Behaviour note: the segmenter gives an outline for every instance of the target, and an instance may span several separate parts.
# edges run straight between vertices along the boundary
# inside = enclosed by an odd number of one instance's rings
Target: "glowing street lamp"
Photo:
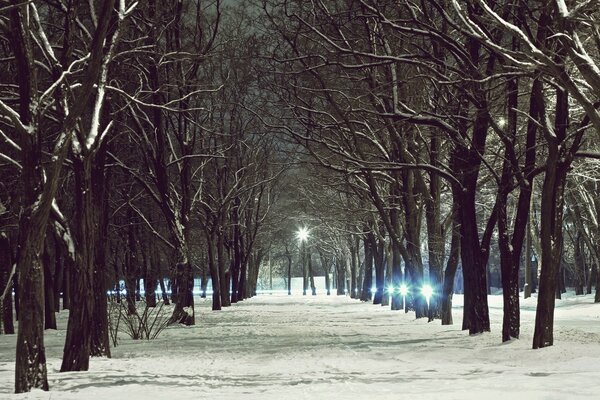
[[[409,291],[409,289],[407,285],[403,283],[403,284],[400,285],[399,291],[403,298],[403,309],[406,313],[406,297]]]
[[[307,275],[306,254],[306,250],[305,243],[309,237],[308,228],[302,227],[297,231],[296,236],[300,243],[300,256],[302,264],[303,274],[303,295],[306,295],[308,284]]]
[[[296,234],[296,236],[300,242],[303,242],[307,240],[309,236],[308,229],[305,227],[301,227]]]
[[[433,295],[433,288],[428,284],[424,284],[421,290],[422,295],[426,298],[427,306],[429,309],[430,301],[430,300]]]

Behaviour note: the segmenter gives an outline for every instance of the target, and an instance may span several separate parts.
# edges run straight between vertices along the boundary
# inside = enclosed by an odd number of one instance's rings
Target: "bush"
[[[138,312],[139,308],[139,303],[136,307],[135,312],[129,312],[127,305],[123,302],[119,303],[111,302],[109,306],[109,328],[112,344],[116,347],[118,343],[118,332],[126,333],[132,340],[150,340],[154,339],[168,326],[169,318],[169,312],[164,309],[164,302],[160,301],[156,307],[149,307],[143,302],[143,312]]]

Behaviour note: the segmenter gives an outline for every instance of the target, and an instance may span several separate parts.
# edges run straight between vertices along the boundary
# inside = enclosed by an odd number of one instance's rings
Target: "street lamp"
[[[428,309],[429,309],[430,301],[430,300],[433,295],[433,288],[428,284],[424,284],[421,290],[421,291],[426,300]]]
[[[303,242],[307,240],[309,235],[308,230],[306,227],[301,227],[296,234],[296,236],[300,242]]]
[[[409,290],[407,285],[402,283],[399,289],[401,296],[402,294],[403,300],[403,309],[406,313],[406,297],[408,293]]]
[[[303,296],[306,295],[308,284],[307,278],[306,253],[305,243],[309,236],[308,230],[306,227],[302,227],[297,231],[296,236],[300,243],[300,259],[302,263],[303,279]]]

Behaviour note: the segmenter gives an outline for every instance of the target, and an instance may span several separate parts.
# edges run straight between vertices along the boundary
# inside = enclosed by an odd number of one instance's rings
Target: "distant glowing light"
[[[500,117],[498,120],[498,125],[500,128],[504,128],[507,124],[507,119],[504,117]]]
[[[432,297],[434,292],[432,287],[430,285],[426,284],[422,286],[421,292],[426,299],[426,300],[429,306],[429,304],[430,298]]]
[[[394,291],[394,287],[393,286],[389,286],[386,288],[386,292],[391,295],[391,293],[392,295]]]
[[[377,287],[373,287],[372,286],[371,291],[373,294],[377,293],[378,290]]]
[[[408,286],[406,284],[402,284],[399,289],[400,293],[402,296],[406,296],[408,293]]]
[[[299,229],[296,235],[299,241],[302,242],[307,240],[309,236],[308,229],[305,227],[303,227]]]

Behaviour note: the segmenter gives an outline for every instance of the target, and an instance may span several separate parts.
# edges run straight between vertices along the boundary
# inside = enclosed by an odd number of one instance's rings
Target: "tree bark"
[[[361,297],[360,296],[361,301],[371,301],[372,295],[372,287],[373,265],[373,254],[371,245],[367,237],[366,232],[363,239],[364,245],[364,273]]]
[[[15,332],[13,320],[13,313],[12,290],[13,284],[10,275],[12,270],[13,262],[12,250],[10,245],[10,241],[7,235],[3,231],[0,234],[0,297],[5,290],[5,296],[0,303],[1,320],[0,323],[0,333],[9,334],[14,334]]]
[[[546,134],[546,139],[548,146],[548,155],[545,167],[545,175],[542,189],[541,206],[540,236],[541,248],[541,268],[533,344],[534,349],[553,345],[553,331],[555,296],[557,289],[557,276],[561,259],[562,245],[563,240],[562,233],[564,194],[568,164],[561,160],[561,148],[567,135],[568,115],[568,96],[566,92],[559,88],[557,92],[555,124],[555,135]]]
[[[45,295],[44,320],[44,325],[45,329],[57,329],[56,319],[54,305],[55,305],[54,298],[54,277],[50,268],[51,260],[51,255],[49,251],[49,244],[47,240],[44,246],[44,252],[42,257],[42,261],[44,268],[44,291]],[[48,239],[51,235],[47,235]]]
[[[73,163],[75,178],[75,215],[74,219],[76,226],[74,230],[76,246],[76,261],[74,269],[70,275],[71,281],[71,305],[61,368],[61,372],[74,371],[87,371],[89,367],[89,361],[91,345],[91,330],[93,322],[94,294],[94,284],[93,280],[95,259],[95,228],[93,210],[91,172],[91,159],[75,157]]]
[[[441,321],[442,325],[453,325],[452,310],[452,301],[454,289],[454,282],[460,256],[460,223],[458,219],[458,210],[455,202],[453,209],[453,220],[451,238],[451,245],[449,257],[447,261],[444,277],[442,294],[441,299]]]

